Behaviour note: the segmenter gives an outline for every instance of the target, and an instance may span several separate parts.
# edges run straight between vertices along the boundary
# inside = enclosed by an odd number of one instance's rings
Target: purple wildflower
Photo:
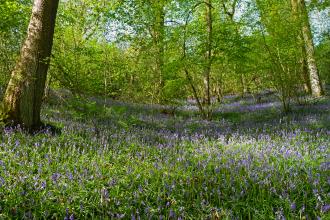
[[[5,183],[5,182],[4,178],[0,176],[0,187],[2,187]]]
[[[292,211],[296,210],[296,203],[292,203],[290,206],[291,210],[294,210]]]
[[[329,212],[330,208],[330,204],[325,204],[327,205],[322,206],[321,210],[324,214],[325,213]]]
[[[171,209],[169,214],[169,218],[175,218],[175,212]]]
[[[51,178],[52,178],[53,182],[56,183],[59,179],[61,175],[58,173],[54,173]]]

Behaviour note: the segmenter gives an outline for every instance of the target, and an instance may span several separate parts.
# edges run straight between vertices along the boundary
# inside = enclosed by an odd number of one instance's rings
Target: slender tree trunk
[[[193,95],[197,103],[198,108],[200,112],[201,113],[203,118],[208,118],[208,114],[206,113],[200,100],[198,95],[197,90],[193,82],[193,80],[192,80],[188,70],[186,68],[184,69],[186,76],[186,77],[188,81],[190,86],[191,86],[193,93]]]
[[[199,97],[198,93],[192,78],[190,75],[188,70],[186,66],[185,65],[184,70],[185,74],[189,84],[192,90],[194,98],[196,100],[199,111],[202,116],[202,117],[206,119],[208,116],[205,111],[201,101]],[[182,59],[181,61],[184,62],[186,61],[187,53],[187,31],[188,21],[187,19],[184,28],[183,44],[182,49],[183,54]]]
[[[53,77],[51,75],[50,78],[49,76],[47,80],[46,78],[44,93],[43,99],[48,99],[49,97],[50,92],[51,88],[51,85],[53,81]]]
[[[217,100],[220,104],[221,102],[223,97],[222,86],[222,82],[221,77],[218,81],[217,79],[215,91],[217,98]]]
[[[299,26],[301,29],[302,37],[304,44],[304,57],[307,64],[309,76],[310,86],[311,92],[314,97],[319,97],[323,95],[323,91],[320,78],[319,76],[318,69],[316,64],[314,47],[311,29],[309,21],[308,14],[305,3],[305,0],[291,0],[292,8],[294,14],[297,18],[299,22]]]
[[[241,96],[244,97],[245,97],[245,96],[248,92],[247,86],[246,84],[246,80],[244,74],[241,73],[240,75],[241,87],[241,94],[242,92]]]
[[[52,46],[56,16],[59,0],[35,0],[34,3],[26,40],[25,41],[22,47],[20,57],[14,69],[3,100],[6,114],[8,116],[6,121],[14,124],[22,124],[25,128],[30,129],[41,125],[40,116],[40,111],[50,59]]]
[[[206,63],[204,71],[204,79],[205,97],[205,103],[208,107],[209,106],[211,105],[210,88],[210,77],[212,62],[212,51],[213,31],[213,27],[212,8],[212,0],[207,0],[206,3],[207,3],[206,10],[206,16],[207,32],[206,57],[205,55],[206,61]]]
[[[165,2],[162,0],[155,2],[155,15],[154,36],[154,44],[156,52],[156,69],[158,89],[157,93],[159,100],[160,103],[162,99],[162,92],[164,85],[164,58],[165,46],[164,42],[165,36]]]

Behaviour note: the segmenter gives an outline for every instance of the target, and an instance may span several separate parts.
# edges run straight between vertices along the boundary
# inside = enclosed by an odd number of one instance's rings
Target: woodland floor
[[[251,96],[243,98],[236,96],[226,96],[222,104],[214,108],[214,119],[209,122],[198,117],[196,107],[192,101],[183,104],[173,112],[169,107],[153,105],[129,104],[95,98],[89,102],[73,99],[67,104],[45,104],[42,115],[43,121],[54,124],[62,129],[62,134],[54,136],[45,131],[33,136],[14,130],[8,129],[3,132],[0,139],[0,219],[22,218],[85,219],[295,219],[330,219],[330,149],[330,101],[329,96],[318,100],[308,99],[301,104],[292,104],[292,111],[286,115],[281,112],[281,106],[273,93],[259,94],[261,100]]]

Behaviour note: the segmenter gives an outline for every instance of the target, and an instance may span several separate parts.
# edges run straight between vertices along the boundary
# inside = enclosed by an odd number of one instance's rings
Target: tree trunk
[[[14,125],[19,124],[28,129],[32,129],[41,125],[40,114],[42,99],[44,92],[45,85],[52,47],[56,16],[59,0],[35,0],[33,5],[32,14],[28,28],[27,37],[22,47],[20,57],[12,73],[3,101],[6,115],[7,115],[6,121]]]
[[[209,117],[207,113],[206,113],[200,100],[198,95],[197,90],[189,73],[187,69],[187,68],[184,69],[186,76],[186,77],[192,89],[193,93],[193,95],[197,103],[198,108],[200,112],[201,113],[203,118],[205,118],[205,119]]]
[[[201,101],[198,94],[197,90],[186,66],[185,65],[184,70],[185,74],[189,84],[192,90],[193,94],[194,97],[197,103],[198,108],[200,113],[205,120],[208,117],[205,111]],[[185,62],[187,54],[187,34],[188,18],[185,22],[184,29],[183,44],[182,51],[183,53],[182,60],[180,61]]]
[[[221,103],[223,97],[222,86],[223,88],[222,83],[221,77],[218,81],[217,79],[215,91],[218,103]]]
[[[308,69],[311,92],[314,97],[319,97],[323,95],[322,85],[321,84],[315,58],[314,46],[313,42],[311,29],[309,21],[308,14],[304,0],[291,0],[292,8],[294,14],[299,15],[297,16],[301,30],[303,42],[304,42],[304,54]]]
[[[307,63],[305,51],[305,47],[302,47],[303,56],[301,60],[301,70],[300,70],[302,74],[304,86],[305,93],[306,91],[309,95],[310,94],[312,93],[310,80],[309,79],[309,74],[308,65]]]
[[[241,94],[242,98],[246,96],[245,95],[249,92],[248,91],[246,83],[246,80],[244,74],[241,73],[240,75],[241,87]]]
[[[209,106],[211,105],[210,88],[210,77],[212,62],[212,53],[213,27],[212,8],[212,2],[211,0],[207,0],[206,3],[207,3],[206,10],[206,16],[207,32],[206,57],[206,63],[204,71],[204,79],[205,99],[205,103],[208,107]]]
[[[154,44],[156,52],[156,72],[157,76],[156,76],[158,83],[157,81],[158,89],[157,93],[159,101],[160,102],[162,102],[162,92],[164,85],[164,57],[165,47],[164,43],[165,33],[165,2],[162,0],[155,2],[155,14],[154,35]]]

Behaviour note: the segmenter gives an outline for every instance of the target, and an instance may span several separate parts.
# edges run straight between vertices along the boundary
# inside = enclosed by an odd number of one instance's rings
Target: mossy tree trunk
[[[10,81],[6,90],[3,102],[6,115],[6,121],[15,125],[19,124],[28,129],[32,129],[41,125],[40,114],[42,99],[44,92],[46,78],[49,65],[52,47],[56,16],[59,0],[35,0],[30,21],[28,28],[27,37],[21,49],[20,57],[12,73]]]

